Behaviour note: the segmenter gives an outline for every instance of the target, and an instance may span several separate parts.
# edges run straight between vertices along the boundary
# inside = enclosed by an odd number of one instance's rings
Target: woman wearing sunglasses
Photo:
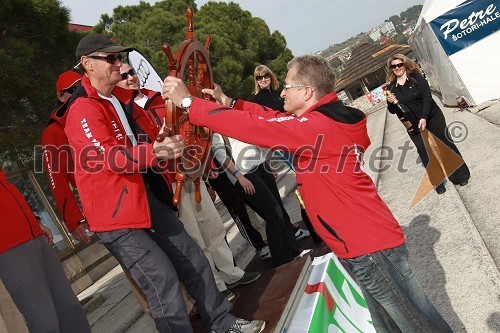
[[[281,92],[278,91],[279,84],[275,74],[265,65],[258,65],[254,71],[254,81],[255,85],[254,92],[255,96],[252,101],[253,102],[268,107],[276,111],[285,112],[284,107],[284,100],[281,96]],[[299,240],[310,236],[310,232],[305,229],[301,229],[297,224],[293,224],[294,231],[296,239]],[[293,165],[293,155],[286,151],[281,153],[282,157],[286,159],[289,165]]]
[[[263,65],[258,65],[254,71],[254,82],[255,86],[254,91],[255,96],[252,100],[252,102],[269,107],[271,109],[284,112],[284,100],[280,96],[280,92],[276,90],[278,89],[279,85],[278,81],[275,75],[267,66]]]
[[[459,167],[454,162],[453,166],[446,158],[440,159],[434,155],[431,149],[427,150],[424,142],[426,135],[422,135],[423,131],[428,130],[436,139],[436,147],[440,157],[450,156],[449,152],[455,152],[461,159],[461,154],[453,141],[446,124],[445,118],[441,110],[433,99],[429,85],[423,76],[418,64],[402,54],[397,54],[390,57],[387,61],[387,98],[389,112],[396,114],[403,123],[408,121],[412,124],[408,130],[410,138],[415,145],[423,165],[427,170],[430,180],[439,195],[446,191],[444,184],[446,177],[454,184],[465,186],[468,182],[470,175],[469,169],[463,160]],[[446,176],[441,167],[428,168],[431,158],[435,161],[440,161],[445,170]],[[411,117],[404,113],[397,104],[410,113]]]

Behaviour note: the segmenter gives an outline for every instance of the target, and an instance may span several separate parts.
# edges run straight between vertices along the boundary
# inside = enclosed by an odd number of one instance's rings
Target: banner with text
[[[375,333],[370,314],[360,289],[356,282],[352,279],[334,254],[330,253],[325,256],[314,258],[312,265],[312,270],[296,310],[291,320],[287,333],[325,333],[344,332]]]
[[[429,24],[437,37],[445,52],[449,56],[490,35],[500,29],[500,0],[489,0],[485,1],[467,0],[451,10],[432,20]]]

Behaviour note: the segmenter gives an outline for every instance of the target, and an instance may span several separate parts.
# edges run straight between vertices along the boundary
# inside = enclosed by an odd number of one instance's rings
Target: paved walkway
[[[457,188],[448,181],[446,194],[440,195],[432,192],[414,207],[410,206],[424,171],[418,163],[415,149],[409,151],[403,160],[401,146],[408,138],[404,129],[395,116],[387,113],[383,107],[378,106],[368,117],[368,126],[372,144],[365,157],[365,168],[377,185],[380,193],[405,230],[411,261],[415,272],[432,301],[450,324],[454,331],[475,333],[500,332],[500,226],[500,206],[497,199],[500,193],[500,103],[495,103],[486,109],[457,112],[452,108],[443,108],[448,124],[454,123],[456,136],[461,138],[458,146],[471,170],[472,178],[467,186]],[[94,332],[129,332],[136,333],[156,332],[152,320],[143,314],[130,291],[123,274],[118,267],[79,296],[100,295],[105,302],[88,316]],[[245,267],[255,254],[239,234],[234,223],[222,207],[221,213],[228,229],[228,238],[240,267]],[[289,194],[296,188],[292,172],[283,172],[279,187],[293,221],[300,221],[300,213],[295,197]],[[387,147],[386,151],[392,151],[392,158],[380,159],[380,146]]]
[[[454,128],[456,138],[461,142],[457,144],[470,168],[472,176],[468,185],[464,187],[455,187],[450,181],[446,184],[447,192],[441,196],[433,192],[410,210],[411,203],[423,174],[423,168],[417,164],[416,148],[409,152],[404,161],[401,157],[402,150],[396,149],[409,139],[398,119],[385,111],[370,116],[370,128],[373,132],[375,127],[384,128],[383,144],[391,148],[394,154],[393,158],[382,163],[381,167],[387,166],[388,170],[378,174],[378,187],[381,195],[404,228],[413,266],[416,274],[432,301],[450,324],[455,332],[500,332],[500,282],[498,266],[500,262],[500,247],[498,241],[500,234],[500,209],[496,201],[500,186],[500,163],[499,152],[500,128],[486,121],[481,116],[465,111],[455,113],[453,108],[443,108],[449,126]],[[489,112],[495,110],[496,114],[500,114],[500,104],[494,104]],[[372,153],[376,146],[372,145]],[[407,169],[406,173],[400,170]]]

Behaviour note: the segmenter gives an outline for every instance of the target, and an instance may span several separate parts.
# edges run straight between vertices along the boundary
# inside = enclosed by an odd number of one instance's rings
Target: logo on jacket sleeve
[[[81,121],[81,125],[84,132],[86,136],[99,151],[102,155],[103,153],[104,155],[105,149],[98,140],[94,137],[93,136],[88,124],[86,118],[83,118]]]
[[[286,121],[294,120],[298,120],[299,122],[303,122],[308,121],[308,118],[304,117],[299,118],[295,116],[291,115],[289,116],[284,116],[272,118],[267,120],[269,122],[276,122],[280,123]]]

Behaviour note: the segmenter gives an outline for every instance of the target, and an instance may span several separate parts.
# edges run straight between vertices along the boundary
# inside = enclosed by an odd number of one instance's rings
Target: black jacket
[[[395,80],[389,84],[388,88],[396,97],[398,101],[408,107],[418,119],[428,119],[432,117],[433,113],[441,111],[433,99],[430,88],[427,81],[423,76],[417,73],[410,73],[405,84],[401,85],[397,84]],[[388,103],[388,109],[390,113],[395,113],[399,116],[402,116],[397,106],[391,103]]]
[[[268,107],[276,111],[284,112],[284,100],[280,96],[280,92],[273,90],[267,89],[263,89],[258,92],[252,100],[252,102]]]

